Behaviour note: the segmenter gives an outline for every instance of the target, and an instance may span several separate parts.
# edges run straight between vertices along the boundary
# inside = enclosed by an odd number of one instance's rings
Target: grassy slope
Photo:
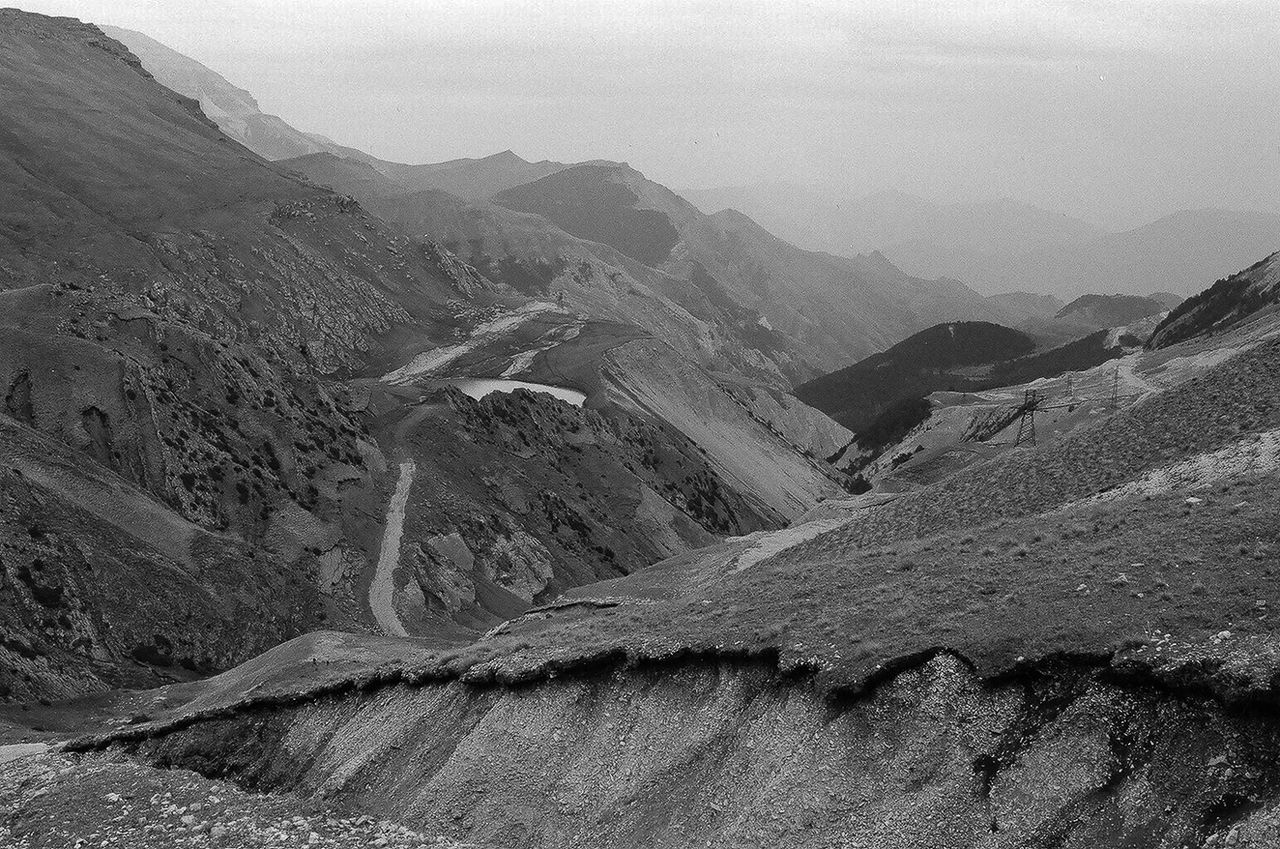
[[[818,544],[770,559],[678,599],[597,609],[583,608],[546,620],[522,620],[497,639],[459,654],[459,662],[472,663],[494,657],[489,669],[500,677],[521,677],[546,666],[609,653],[640,659],[686,652],[762,654],[780,652],[784,666],[822,669],[833,685],[857,690],[903,660],[943,648],[966,656],[984,677],[997,675],[1056,656],[1100,656],[1157,642],[1167,632],[1175,643],[1198,645],[1225,630],[1237,638],[1273,634],[1268,612],[1280,601],[1276,537],[1280,530],[1279,486],[1273,477],[1223,486],[1196,505],[1185,505],[1183,495],[1073,506],[1049,515],[1000,522],[901,544],[850,551]]]
[[[612,653],[651,657],[686,651],[782,651],[786,663],[810,663],[833,670],[835,683],[856,688],[899,660],[940,646],[960,651],[989,676],[1050,654],[1104,655],[1163,631],[1178,641],[1199,645],[1218,632],[1271,635],[1268,612],[1276,603],[1276,540],[1280,530],[1275,475],[1232,483],[1188,506],[1183,493],[1097,503],[1076,503],[1156,466],[1232,443],[1244,433],[1280,426],[1280,386],[1275,379],[1280,343],[1271,340],[1198,378],[1100,422],[1051,447],[1007,454],[918,493],[905,495],[735,575],[700,581],[692,577],[705,568],[723,572],[714,552],[653,568],[673,570],[659,580],[696,588],[683,597],[597,609],[584,603],[548,620],[522,619],[496,640],[464,651],[452,663],[462,669],[492,656],[487,674],[518,678],[551,666]],[[598,588],[601,596],[646,595],[651,570]]]

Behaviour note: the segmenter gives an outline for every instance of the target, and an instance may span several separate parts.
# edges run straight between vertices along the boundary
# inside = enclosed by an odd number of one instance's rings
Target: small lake
[[[511,379],[491,378],[459,378],[445,380],[440,382],[454,386],[470,397],[478,400],[494,392],[504,392],[508,393],[521,388],[550,395],[575,406],[582,406],[586,398],[584,393],[572,389]]]

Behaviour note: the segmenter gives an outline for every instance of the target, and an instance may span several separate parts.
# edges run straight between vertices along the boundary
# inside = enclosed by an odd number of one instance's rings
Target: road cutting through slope
[[[556,310],[553,304],[542,302],[530,302],[511,312],[500,316],[482,324],[473,329],[466,340],[454,345],[439,347],[420,353],[409,363],[380,377],[383,383],[408,384],[418,378],[432,374],[461,357],[487,344],[512,333],[528,321],[542,313]]]
[[[406,506],[416,469],[416,463],[412,459],[400,462],[400,474],[395,491],[387,510],[385,526],[374,577],[369,588],[369,606],[376,622],[385,634],[395,636],[408,636],[394,608],[394,589],[393,574],[399,562],[401,543]]]

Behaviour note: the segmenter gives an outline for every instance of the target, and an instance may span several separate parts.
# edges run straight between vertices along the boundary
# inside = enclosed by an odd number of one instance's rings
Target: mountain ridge
[[[635,286],[609,280],[619,272],[680,306],[650,305],[637,314],[676,313],[662,318],[669,342],[692,321],[711,325],[729,339],[727,352],[711,354],[729,367],[790,382],[860,357],[938,321],[953,319],[1007,319],[1005,310],[954,281],[927,281],[909,277],[887,262],[817,256],[780,241],[753,222],[703,216],[691,204],[623,163],[596,161],[575,164],[529,163],[507,152],[480,159],[417,166],[389,163],[350,148],[336,147],[327,152],[369,165],[390,183],[374,187],[366,174],[355,183],[346,182],[351,176],[321,160],[284,160],[284,167],[310,170],[313,178],[339,184],[339,190],[359,194],[363,203],[376,205],[380,214],[402,223],[432,221],[449,229],[429,236],[460,251],[463,258],[501,278],[504,267],[511,272],[506,282],[548,290],[552,285],[572,295],[570,302],[596,310],[608,299],[611,319],[621,318],[615,307]],[[611,258],[588,259],[590,288],[572,278],[576,260],[560,262],[566,251],[547,244],[551,239],[530,230],[527,222],[500,221],[488,201],[502,192],[536,184],[538,192],[588,172],[611,176],[595,180],[591,192],[626,185],[638,200],[613,206],[613,213],[651,220],[660,228],[662,214],[693,250],[673,260],[645,254],[641,259],[657,263],[656,274],[638,269],[623,269]],[[443,190],[479,208],[443,217],[437,207],[447,199],[423,194],[416,205],[409,201],[415,190]],[[699,338],[696,344],[676,342],[687,350],[723,347],[716,339]],[[515,255],[506,246],[514,242],[538,245]],[[764,287],[745,278],[761,274],[776,281]],[[582,186],[573,201],[580,204],[587,199]],[[508,237],[503,231],[511,226],[523,232]],[[725,292],[730,292],[730,303],[719,302]],[[787,300],[803,304],[798,311]],[[580,223],[593,223],[589,214]]]
[[[748,214],[759,214],[769,228],[807,247],[845,255],[878,248],[906,272],[921,277],[954,277],[988,293],[1021,288],[1069,298],[1092,291],[1116,291],[1143,295],[1166,288],[1190,295],[1207,279],[1222,278],[1272,250],[1280,240],[1280,214],[1212,209],[1175,211],[1149,222],[1114,232],[1067,215],[1006,199],[982,202],[935,203],[892,189],[863,197],[844,197],[834,187],[805,188],[783,183],[690,192],[712,212],[712,207],[737,204]]]

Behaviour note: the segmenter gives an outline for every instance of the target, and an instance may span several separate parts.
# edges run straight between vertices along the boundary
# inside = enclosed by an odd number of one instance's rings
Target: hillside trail
[[[1118,380],[1121,385],[1129,389],[1144,394],[1162,391],[1159,387],[1153,385],[1135,372],[1135,366],[1139,365],[1138,357],[1123,357],[1117,362]]]
[[[399,563],[405,512],[416,469],[416,462],[410,458],[399,462],[400,472],[395,491],[388,505],[383,536],[375,571],[369,590],[369,606],[375,621],[384,633],[393,636],[409,636],[394,608],[394,589],[393,574]]]
[[[409,636],[394,608],[394,587],[393,574],[399,563],[403,531],[409,497],[417,468],[409,443],[412,436],[425,420],[446,406],[440,403],[418,402],[412,407],[394,427],[390,451],[398,461],[399,475],[394,493],[387,506],[384,530],[373,578],[370,583],[368,598],[369,609],[382,632],[391,636]]]

